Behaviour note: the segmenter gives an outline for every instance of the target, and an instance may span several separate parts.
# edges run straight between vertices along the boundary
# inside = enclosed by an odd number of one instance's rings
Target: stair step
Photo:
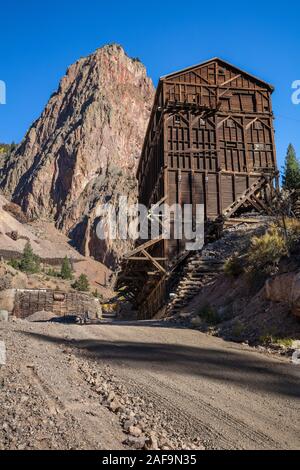
[[[218,265],[223,264],[223,261],[219,260],[217,260],[212,258],[210,259],[205,259],[193,260],[188,263],[188,267],[190,265],[200,264],[198,265]]]
[[[189,286],[191,287],[186,286],[188,287],[183,287],[179,289],[180,293],[186,293],[199,292],[199,288],[195,287],[193,287]]]
[[[196,277],[198,278],[203,277],[202,274],[195,271],[191,271],[193,272],[188,272],[184,274],[184,278]]]
[[[223,267],[224,265],[224,263],[220,263],[204,264],[198,263],[186,268],[185,271],[195,270],[204,269],[217,270]]]
[[[217,274],[223,272],[223,267],[221,268],[215,269],[217,268],[212,269],[208,269],[208,268],[201,267],[194,271],[189,273],[184,273],[184,276],[193,275],[203,276],[203,274],[209,273],[213,274]]]
[[[183,283],[180,283],[178,287],[178,288],[182,288],[191,287],[199,287],[199,288],[203,286],[204,285],[200,282],[194,281],[187,281]]]
[[[183,296],[179,297],[180,300],[188,300],[195,297],[198,294],[196,293],[188,293],[190,294],[181,295]]]
[[[187,305],[188,302],[183,300],[181,302],[176,304],[177,305],[172,306],[172,309],[175,309],[182,308]]]

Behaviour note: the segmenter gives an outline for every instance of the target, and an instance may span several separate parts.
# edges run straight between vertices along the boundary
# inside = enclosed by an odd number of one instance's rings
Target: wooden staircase
[[[265,184],[266,180],[264,176],[261,176],[248,188],[231,204],[223,211],[223,216],[227,218],[228,218],[241,206],[247,201],[251,203],[249,204],[254,204],[254,201],[251,200],[251,197],[255,195],[255,193],[261,189],[264,184]],[[261,201],[259,204],[263,204]],[[256,198],[255,198],[257,203],[258,202]]]
[[[213,258],[203,257],[201,251],[189,257],[187,261],[176,287],[170,295],[170,300],[167,306],[166,312],[166,316],[170,316],[183,308],[198,294],[203,286],[212,282],[223,270],[224,262]]]

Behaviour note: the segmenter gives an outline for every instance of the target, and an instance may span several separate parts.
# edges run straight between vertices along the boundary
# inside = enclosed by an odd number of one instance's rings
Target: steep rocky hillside
[[[64,282],[60,279],[54,277],[50,278],[44,273],[35,274],[27,276],[19,271],[16,276],[15,270],[9,267],[7,263],[10,259],[20,258],[21,255],[27,242],[29,242],[34,252],[41,260],[45,268],[46,273],[49,268],[59,271],[62,259],[66,256],[73,261],[74,277],[76,278],[81,274],[86,274],[90,282],[91,290],[97,290],[106,297],[110,297],[112,293],[108,288],[103,287],[109,279],[111,274],[110,270],[102,264],[88,257],[84,257],[76,250],[70,246],[70,240],[64,234],[57,230],[51,222],[37,220],[33,222],[28,222],[22,213],[19,214],[13,204],[8,202],[2,195],[0,198],[0,291],[7,273],[13,280],[13,287],[28,288],[55,288],[59,286],[62,290],[67,290],[69,282]]]
[[[221,238],[206,245],[199,256],[197,266],[196,255],[192,256],[177,287],[175,287],[168,306],[157,314],[157,318],[164,316],[166,320],[184,326],[193,327],[228,340],[248,343],[259,347],[263,346],[277,351],[290,353],[300,346],[300,225],[296,220],[286,219],[288,252],[279,254],[279,247],[274,248],[276,238],[271,238],[270,233],[279,233],[281,222],[274,217],[262,216],[243,219],[236,225],[226,227]],[[260,251],[256,251],[254,241],[263,240]],[[220,261],[223,265],[221,270],[217,270],[213,262]],[[204,266],[200,264],[201,258],[207,262]],[[261,265],[258,265],[257,252],[261,260]],[[272,258],[273,249],[277,258]],[[212,266],[211,272],[207,269]]]
[[[106,240],[100,242],[95,233],[97,207],[104,202],[110,201],[116,203],[120,195],[129,195],[131,200],[135,200],[136,194],[135,170],[141,149],[154,95],[154,88],[151,80],[147,77],[145,68],[138,60],[129,58],[119,45],[110,45],[99,49],[88,57],[80,59],[68,69],[61,81],[58,89],[51,97],[41,116],[30,128],[23,141],[9,158],[1,172],[1,189],[4,194],[22,207],[23,211],[30,217],[52,219],[58,228],[70,235],[75,245],[85,256],[92,256],[112,267],[117,257],[125,248],[123,243]]]
[[[10,144],[0,143],[0,175],[4,174],[3,173],[3,169],[7,164],[8,160],[9,160],[11,155],[14,151],[16,147],[16,145],[14,144]]]

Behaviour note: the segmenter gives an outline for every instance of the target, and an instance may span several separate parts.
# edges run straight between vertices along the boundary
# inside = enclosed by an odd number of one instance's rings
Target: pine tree
[[[28,241],[25,246],[24,248],[22,257],[20,261],[20,270],[29,273],[35,273],[39,272],[40,268],[40,260],[38,256],[34,254],[33,250],[29,241]]]
[[[292,144],[289,144],[286,155],[285,160],[284,170],[282,180],[284,189],[291,190],[296,189],[300,189],[300,164],[296,156],[295,150]]]
[[[72,287],[77,290],[80,291],[84,292],[89,291],[89,282],[87,277],[85,274],[81,274],[77,280],[72,284]]]
[[[72,268],[69,260],[67,256],[63,259],[63,261],[61,266],[61,270],[60,274],[62,279],[69,280],[73,278],[72,272]]]

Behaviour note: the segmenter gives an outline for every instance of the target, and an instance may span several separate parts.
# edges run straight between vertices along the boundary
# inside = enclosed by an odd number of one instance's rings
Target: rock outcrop
[[[119,45],[107,45],[70,66],[60,83],[58,90],[51,97],[41,116],[30,128],[23,141],[12,154],[1,171],[1,189],[12,201],[20,205],[28,217],[53,219],[57,227],[70,235],[76,247],[85,255],[90,255],[112,267],[118,255],[124,248],[124,243],[106,240],[100,241],[96,236],[95,229],[97,209],[100,204],[110,201],[116,203],[120,195],[130,196],[130,200],[135,200],[137,192],[135,177],[135,171],[140,154],[154,96],[154,88],[151,80],[147,77],[145,67],[136,59],[130,59]]]
[[[296,316],[300,318],[300,272],[290,272],[275,276],[267,280],[265,286],[265,294],[267,299],[276,302],[283,302],[289,305],[292,313]]]

